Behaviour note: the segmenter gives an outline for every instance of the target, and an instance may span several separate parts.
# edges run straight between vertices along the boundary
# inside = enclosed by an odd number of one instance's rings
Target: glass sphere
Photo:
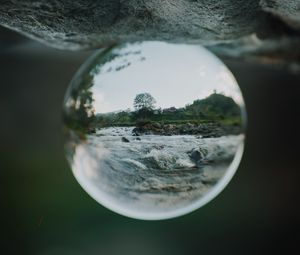
[[[222,191],[234,174],[241,159],[244,143],[245,114],[243,97],[236,81],[230,71],[217,57],[201,46],[165,43],[161,42],[140,42],[124,44],[96,52],[79,70],[72,81],[66,94],[63,111],[64,115],[65,152],[75,177],[86,192],[102,205],[120,214],[137,219],[154,220],[176,217],[190,212],[204,205]]]

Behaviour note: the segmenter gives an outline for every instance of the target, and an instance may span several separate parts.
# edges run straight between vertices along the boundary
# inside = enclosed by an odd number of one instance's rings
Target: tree
[[[94,103],[93,94],[91,89],[94,85],[93,76],[89,73],[82,77],[82,79],[78,87],[74,88],[71,92],[65,107],[64,114],[64,119],[67,125],[72,129],[80,131],[85,132],[90,129],[95,117]]]
[[[143,110],[141,109],[146,110],[152,111],[155,107],[156,101],[152,95],[148,93],[143,93],[136,95],[136,96],[134,100],[134,107],[136,111]]]
[[[140,120],[144,120],[152,116],[153,114],[153,109],[154,111],[156,101],[152,95],[148,93],[143,93],[136,95],[136,96],[134,100],[134,107],[136,111],[134,115],[134,117]]]

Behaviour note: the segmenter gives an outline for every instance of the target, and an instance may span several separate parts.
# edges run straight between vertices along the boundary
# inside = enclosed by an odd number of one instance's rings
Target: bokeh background
[[[143,221],[131,219],[115,214],[97,203],[80,187],[73,176],[64,156],[62,134],[62,101],[70,80],[78,68],[92,52],[72,52],[57,50],[47,47],[6,29],[0,27],[0,203],[0,254],[40,254],[44,255],[69,254],[119,254],[124,255],[163,254],[268,254],[273,251],[289,254],[294,250],[299,250],[300,240],[300,193],[299,156],[300,78],[300,74],[294,74],[283,69],[257,64],[224,60],[235,76],[241,87],[248,111],[248,121],[247,138],[244,156],[236,175],[224,191],[210,203],[190,214],[176,219],[161,221]]]

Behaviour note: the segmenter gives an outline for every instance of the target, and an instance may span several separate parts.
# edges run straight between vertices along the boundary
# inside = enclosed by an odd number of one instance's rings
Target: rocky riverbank
[[[219,137],[226,135],[236,135],[240,134],[242,130],[239,125],[222,125],[218,123],[209,123],[195,124],[191,123],[179,124],[166,124],[155,122],[148,122],[139,125],[132,130],[132,134],[135,136],[146,135],[162,135],[166,136],[179,135],[198,135],[202,138]]]

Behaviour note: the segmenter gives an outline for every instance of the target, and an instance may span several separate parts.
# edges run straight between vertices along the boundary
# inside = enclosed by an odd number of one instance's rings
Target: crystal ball
[[[158,220],[171,218],[186,214],[206,204],[222,191],[231,179],[239,165],[242,156],[245,136],[245,107],[243,97],[237,82],[227,67],[213,54],[202,46],[156,42],[137,42],[123,44],[100,50],[93,54],[81,67],[71,82],[65,97],[63,108],[65,147],[66,156],[75,177],[84,190],[100,204],[117,213],[133,218],[147,220]]]

